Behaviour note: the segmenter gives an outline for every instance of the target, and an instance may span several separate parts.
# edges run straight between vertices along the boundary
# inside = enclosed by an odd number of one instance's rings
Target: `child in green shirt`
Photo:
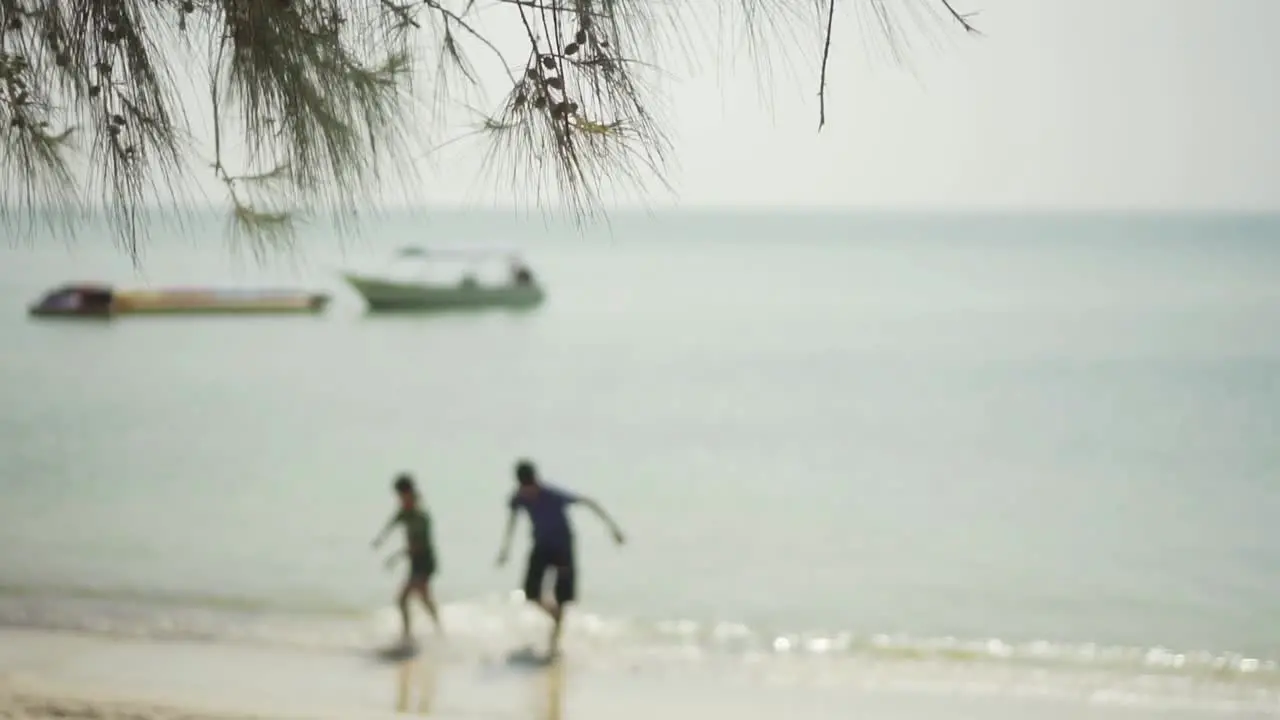
[[[412,640],[409,601],[411,594],[417,593],[421,599],[438,632],[443,633],[436,606],[431,593],[430,582],[437,569],[435,550],[432,541],[430,516],[422,505],[420,496],[411,477],[405,472],[396,478],[393,487],[401,506],[372,543],[375,548],[379,547],[396,524],[403,524],[407,547],[388,558],[388,567],[405,554],[409,557],[409,573],[400,593],[398,601],[403,623],[403,636],[406,641]]]

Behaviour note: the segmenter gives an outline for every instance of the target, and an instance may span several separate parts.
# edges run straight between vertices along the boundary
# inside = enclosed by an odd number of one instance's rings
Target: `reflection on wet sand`
[[[436,661],[430,658],[414,657],[397,663],[396,713],[427,715],[433,710],[437,686],[438,666]],[[533,692],[529,720],[563,720],[564,666],[561,661],[557,660],[548,664],[530,678]]]
[[[534,720],[562,720],[563,711],[564,666],[562,661],[557,659],[548,664],[535,686],[539,690],[535,704]]]
[[[431,659],[412,658],[399,663],[397,675],[397,690],[396,711],[400,713],[414,712],[418,714],[425,715],[429,713],[435,696],[437,669],[435,661]],[[411,712],[410,708],[411,699],[416,688],[417,694],[417,704]]]

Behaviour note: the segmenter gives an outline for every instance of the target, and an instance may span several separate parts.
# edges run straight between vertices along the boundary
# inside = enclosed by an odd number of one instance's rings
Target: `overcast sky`
[[[826,128],[817,133],[816,69],[803,65],[792,87],[776,90],[772,107],[762,101],[751,63],[739,55],[719,72],[686,73],[667,82],[669,124],[677,161],[668,174],[675,196],[655,188],[647,204],[693,206],[808,206],[922,208],[1019,208],[1280,209],[1280,84],[1275,77],[1279,0],[956,0],[960,9],[980,13],[973,19],[985,35],[967,38],[954,30],[945,44],[918,43],[909,53],[910,71],[868,51],[851,9],[842,14],[831,59]],[[507,188],[476,180],[482,146],[464,142],[439,155],[411,196],[420,204],[504,204],[512,199]],[[846,9],[868,0],[842,0]]]

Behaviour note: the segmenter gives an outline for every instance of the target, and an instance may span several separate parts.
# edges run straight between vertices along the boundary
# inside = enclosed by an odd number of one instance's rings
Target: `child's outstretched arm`
[[[580,497],[577,502],[592,511],[609,529],[615,540],[618,544],[622,544],[625,539],[621,529],[613,519],[601,505],[593,499],[586,497]]]
[[[374,549],[379,548],[385,540],[387,536],[392,529],[401,519],[401,514],[398,512],[390,518],[390,519],[382,529],[375,537],[371,544]]]
[[[513,506],[509,512],[502,536],[500,548],[497,560],[497,564],[500,566],[504,565],[508,557],[511,542],[517,518],[517,511]]]

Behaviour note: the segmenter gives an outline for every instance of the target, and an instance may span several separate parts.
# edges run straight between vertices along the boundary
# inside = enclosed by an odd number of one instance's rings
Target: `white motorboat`
[[[494,308],[527,309],[540,305],[545,298],[545,292],[526,264],[515,254],[464,250],[428,250],[416,247],[400,249],[393,259],[393,266],[385,273],[344,272],[343,276],[347,283],[362,296],[371,312],[410,312]],[[482,271],[504,259],[508,272],[501,281],[483,280]],[[430,277],[431,272],[451,264],[463,266],[460,277]]]

